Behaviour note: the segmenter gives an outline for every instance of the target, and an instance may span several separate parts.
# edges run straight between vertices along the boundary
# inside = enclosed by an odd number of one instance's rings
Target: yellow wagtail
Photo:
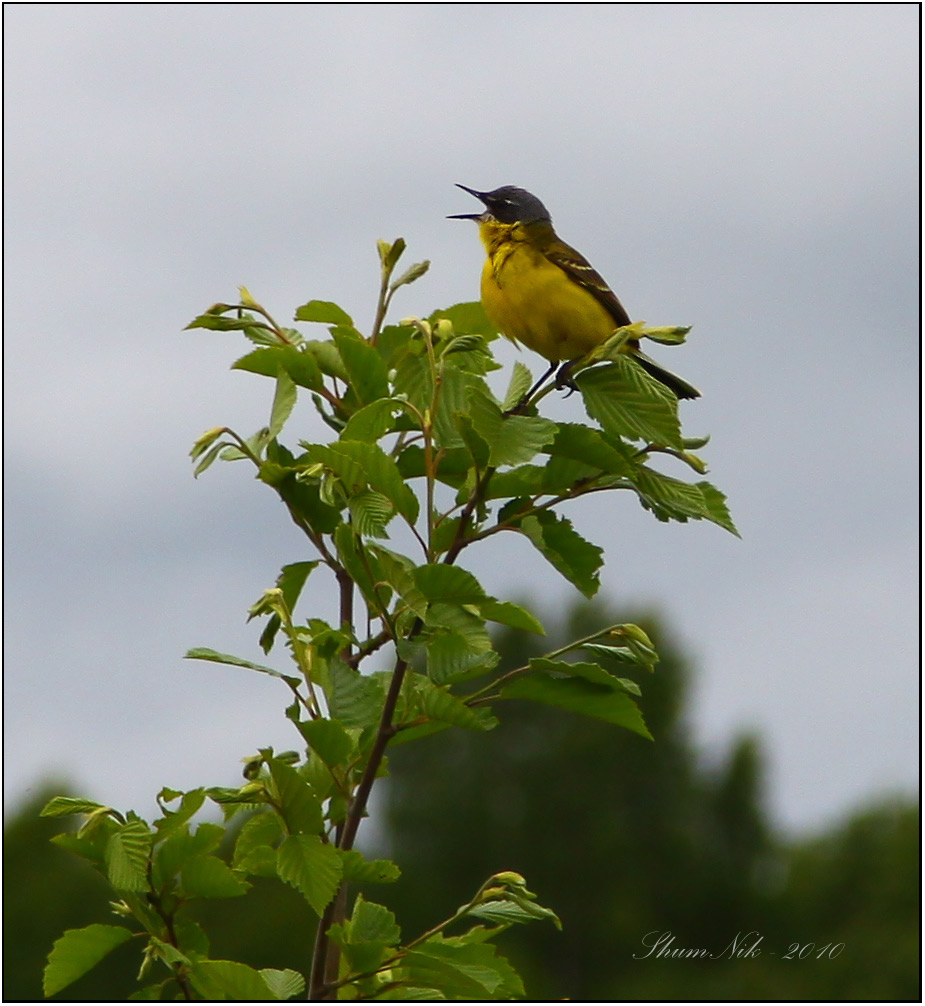
[[[508,185],[486,193],[457,185],[482,201],[487,210],[479,214],[454,214],[451,219],[472,219],[479,223],[479,234],[488,254],[481,276],[481,301],[488,317],[509,340],[522,343],[551,362],[550,368],[534,386],[534,390],[561,364],[557,384],[568,384],[570,366],[609,337],[617,328],[631,324],[628,314],[606,282],[580,253],[557,237],[548,212],[540,200],[524,189]],[[681,399],[699,398],[700,391],[641,352],[637,338],[630,338],[623,348],[651,375]]]

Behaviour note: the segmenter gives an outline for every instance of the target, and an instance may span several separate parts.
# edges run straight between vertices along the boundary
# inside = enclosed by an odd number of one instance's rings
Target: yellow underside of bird
[[[604,341],[617,327],[609,312],[588,292],[568,278],[560,268],[547,260],[544,255],[526,244],[512,244],[502,262],[486,260],[482,275],[481,296],[486,314],[504,335],[538,353],[551,362],[572,360],[581,357]]]
[[[481,279],[481,300],[487,315],[503,334],[513,341],[522,343],[552,362],[578,359],[599,345],[618,327],[610,312],[588,291],[566,275],[561,268],[548,260],[542,251],[523,240],[517,240],[516,229],[492,222],[480,224],[481,236],[488,252]]]

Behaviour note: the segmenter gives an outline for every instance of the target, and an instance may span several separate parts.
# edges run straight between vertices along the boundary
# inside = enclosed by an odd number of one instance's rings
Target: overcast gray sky
[[[255,674],[181,660],[192,645],[260,657],[245,611],[288,561],[311,557],[271,494],[238,465],[222,465],[194,483],[186,453],[200,431],[224,423],[249,434],[267,420],[271,383],[226,368],[248,348],[232,335],[180,331],[194,315],[244,284],[281,319],[311,297],[338,301],[368,327],[377,284],[376,238],[406,237],[410,259],[431,258],[431,273],[395,299],[397,318],[476,297],[481,254],[473,225],[444,219],[475,207],[454,181],[483,189],[517,183],[542,197],[564,238],[583,250],[637,319],[695,326],[686,347],[655,353],[706,392],[682,411],[689,434],[711,433],[710,478],[728,494],[743,541],[709,525],[661,525],[628,499],[583,501],[572,513],[580,530],[607,549],[603,594],[622,605],[660,609],[697,665],[691,726],[704,758],[717,758],[739,730],[760,730],[771,761],[770,798],[781,824],[814,828],[873,796],[917,787],[918,4],[105,4],[6,4],[6,798],[15,802],[49,772],[70,777],[95,799],[148,812],[159,787],[233,783],[241,757],[264,745],[295,746],[276,683]],[[548,610],[572,600],[575,592],[521,542],[466,561],[494,594],[527,594]],[[322,436],[309,405],[299,405],[302,437]],[[574,403],[550,402],[552,416],[567,416]],[[308,599],[330,615],[326,590]]]

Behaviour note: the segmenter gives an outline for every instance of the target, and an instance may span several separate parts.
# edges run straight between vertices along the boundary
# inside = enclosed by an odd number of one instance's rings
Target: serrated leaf
[[[619,725],[650,740],[651,736],[635,703],[620,686],[611,687],[578,677],[564,678],[540,677],[531,675],[514,680],[503,688],[503,697],[531,700]]]
[[[621,449],[622,442],[618,440],[612,443],[604,439],[600,432],[584,425],[560,423],[553,441],[544,451],[554,457],[561,457],[580,462],[592,469],[622,477],[630,475],[636,467],[629,452]]]
[[[340,479],[349,495],[368,487],[384,495],[410,524],[417,519],[419,504],[413,492],[405,483],[395,463],[378,445],[356,441],[339,441],[328,445],[315,444],[308,445],[305,457],[306,464],[320,463]]]
[[[310,786],[294,768],[277,758],[267,759],[267,764],[276,789],[276,804],[286,823],[287,829],[292,835],[300,834],[317,835],[323,830],[324,822],[321,804],[312,791]]]
[[[387,370],[385,362],[376,349],[351,328],[338,327],[332,330],[333,338],[347,372],[350,385],[362,406],[388,396],[389,392]]]
[[[350,497],[348,504],[354,530],[359,536],[385,539],[389,537],[386,526],[395,515],[395,509],[390,501],[383,495],[373,490],[361,490]]]
[[[682,449],[676,397],[662,385],[647,374],[639,364],[624,354],[611,362],[582,372],[575,378],[589,415],[598,421],[607,433],[654,444]]]
[[[255,350],[236,361],[230,369],[246,371],[274,378],[282,371],[286,372],[296,384],[311,390],[320,390],[323,385],[323,378],[317,361],[312,353],[292,346],[272,346]]]
[[[542,512],[523,518],[519,523],[519,527],[551,564],[587,597],[593,597],[600,585],[598,571],[603,563],[603,550],[587,541],[578,534],[567,519],[558,517],[549,511]]]
[[[385,696],[381,682],[378,678],[365,676],[342,661],[335,658],[330,661],[330,691],[328,699],[331,716],[341,721],[345,727],[365,728],[379,721]]]
[[[393,398],[381,398],[361,408],[351,416],[340,435],[342,441],[354,440],[369,443],[374,443],[394,428],[395,422],[394,413],[402,411],[403,403]]]
[[[275,1001],[277,997],[258,971],[242,963],[222,960],[197,960],[192,962],[188,971],[189,977],[196,991],[207,1001]]]
[[[486,647],[474,648],[470,640],[454,630],[434,633],[427,641],[426,647],[427,663],[427,675],[434,683],[439,685],[454,681],[466,680],[487,672],[495,667],[499,661],[500,655]]]
[[[673,520],[683,523],[690,519],[706,519],[739,536],[728,510],[725,496],[708,482],[691,484],[672,478],[645,466],[640,466],[633,483],[643,507],[650,510],[659,520],[666,521]]]
[[[184,826],[195,814],[201,807],[205,800],[205,792],[200,788],[184,794],[178,794],[183,797],[176,811],[167,810],[164,817],[154,822],[159,841],[168,837]]]
[[[577,662],[573,663],[541,657],[530,659],[529,664],[531,670],[582,678],[611,688],[615,680],[613,676],[598,664],[587,662]]]
[[[303,994],[305,990],[305,978],[298,972],[291,969],[284,970],[265,968],[258,972],[277,1000],[284,1001]]]
[[[501,602],[494,599],[488,599],[477,603],[478,610],[482,618],[525,631],[545,635],[544,627],[535,616],[524,608],[512,602]]]
[[[228,865],[218,858],[210,855],[200,855],[191,858],[182,866],[181,875],[184,893],[191,898],[224,898],[240,896],[246,893],[250,885],[238,878]]]
[[[554,440],[557,428],[555,423],[542,417],[504,416],[501,409],[480,387],[470,387],[468,399],[473,429],[489,447],[489,464],[494,467],[527,463],[547,444]]]
[[[279,848],[277,856],[277,868],[280,879],[299,890],[319,917],[336,893],[340,883],[343,867],[336,848],[323,842],[318,836],[301,834],[287,836]]]
[[[401,871],[397,864],[385,859],[366,860],[358,850],[348,850],[340,852],[343,863],[343,878],[344,882],[369,883],[390,883],[395,881],[401,876]]]
[[[529,497],[542,495],[546,488],[546,469],[542,466],[531,464],[524,464],[507,471],[495,473],[488,483],[483,497],[487,500],[500,499],[519,496]]]
[[[439,687],[420,675],[414,675],[413,681],[415,693],[416,705],[429,719],[466,729],[479,730],[488,730],[497,725],[497,720],[483,709],[476,710],[467,706],[459,699],[444,688]]]
[[[46,998],[56,994],[87,972],[115,948],[131,939],[134,934],[124,927],[98,924],[94,924],[84,928],[68,930],[56,941],[49,955],[43,976],[43,991]]]
[[[515,361],[510,381],[502,406],[503,411],[508,411],[518,405],[534,382],[531,371],[520,361]]]
[[[432,938],[407,953],[402,963],[410,970],[409,978],[416,983],[431,984],[443,990],[450,999],[464,999],[482,1001],[492,1001],[519,998],[525,995],[521,979],[507,961],[499,955],[495,947],[489,943],[461,944],[457,941]]]
[[[81,798],[59,796],[53,798],[44,806],[39,815],[41,817],[60,817],[75,814],[89,814],[102,809],[111,810],[99,803]]]
[[[295,321],[313,322],[336,325],[352,326],[353,322],[349,315],[335,303],[319,300],[312,300],[296,309]]]
[[[463,604],[476,602],[485,598],[486,594],[474,575],[458,566],[436,563],[417,567],[413,572],[413,578],[416,585],[425,598],[432,603],[442,601]]]
[[[232,863],[234,869],[250,873],[255,871],[259,876],[275,875],[276,851],[274,847],[282,837],[282,829],[279,817],[274,813],[266,811],[253,814],[243,825],[237,837]],[[269,874],[263,871],[270,862],[274,868]]]
[[[480,301],[459,303],[448,308],[439,310],[430,315],[428,321],[434,324],[441,319],[447,319],[452,323],[454,330],[457,334],[479,334],[490,340],[498,337],[498,329],[488,318]]]
[[[396,921],[394,913],[384,906],[367,900],[360,894],[356,901],[351,915],[349,940],[353,943],[368,942],[377,942],[387,945],[397,944],[401,938],[401,930]]]
[[[147,889],[147,867],[152,838],[149,828],[143,821],[132,820],[121,826],[110,836],[106,846],[105,855],[108,879],[114,888],[121,891],[142,891]]]

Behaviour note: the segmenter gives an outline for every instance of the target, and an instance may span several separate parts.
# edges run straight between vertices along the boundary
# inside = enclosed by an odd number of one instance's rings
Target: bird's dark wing
[[[600,275],[582,255],[573,248],[557,238],[544,249],[545,256],[577,283],[589,291],[607,310],[612,315],[616,327],[632,324],[629,316],[617,297]]]

